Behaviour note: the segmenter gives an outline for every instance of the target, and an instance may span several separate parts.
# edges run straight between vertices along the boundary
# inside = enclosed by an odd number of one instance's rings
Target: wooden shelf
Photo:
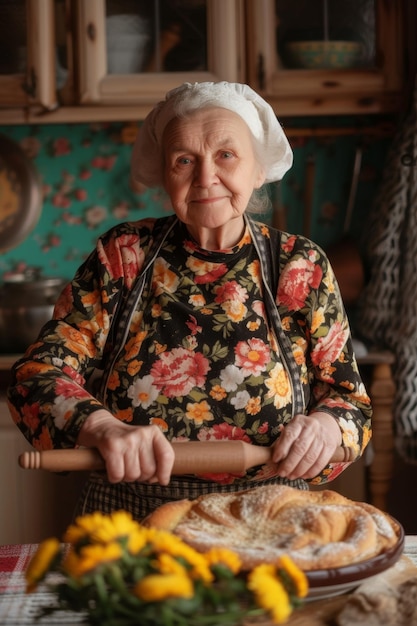
[[[20,354],[14,354],[10,355],[0,355],[0,371],[6,371],[10,370],[13,365],[22,355]]]

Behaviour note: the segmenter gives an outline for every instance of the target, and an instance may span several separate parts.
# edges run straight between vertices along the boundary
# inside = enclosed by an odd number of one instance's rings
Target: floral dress
[[[99,239],[96,248],[61,295],[54,311],[54,319],[44,326],[39,337],[13,369],[14,380],[8,391],[9,406],[16,424],[36,449],[75,447],[78,433],[88,414],[104,406],[117,418],[131,425],[157,425],[170,441],[235,439],[262,446],[270,446],[300,407],[295,408],[295,378],[302,389],[303,411],[327,411],[338,421],[344,444],[359,458],[370,439],[370,401],[360,376],[352,348],[349,326],[332,269],[320,248],[306,238],[277,231],[247,218],[247,232],[233,249],[210,251],[200,248],[182,223],[172,217],[119,224]],[[196,477],[190,483],[211,490],[228,484],[240,489],[250,482],[278,481],[270,464],[249,469],[244,475],[213,474]],[[260,239],[278,241],[276,255],[279,277],[277,285],[272,285],[254,241],[254,230]],[[283,342],[275,331],[265,293],[273,288]],[[347,464],[329,465],[313,482],[331,481]],[[167,496],[185,497],[180,488],[190,478],[173,482]],[[112,500],[110,491],[121,488],[107,483],[103,475],[94,479],[106,489],[106,500]],[[158,232],[170,225],[151,261]],[[132,305],[132,296],[138,288],[138,276],[143,284]],[[93,507],[104,506],[100,498]]]

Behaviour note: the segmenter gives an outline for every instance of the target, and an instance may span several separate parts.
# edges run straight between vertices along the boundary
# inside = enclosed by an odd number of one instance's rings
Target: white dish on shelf
[[[106,20],[106,39],[108,72],[112,74],[126,74],[137,73],[142,70],[146,56],[147,47],[150,41],[149,21],[136,15],[121,14],[107,17]]]

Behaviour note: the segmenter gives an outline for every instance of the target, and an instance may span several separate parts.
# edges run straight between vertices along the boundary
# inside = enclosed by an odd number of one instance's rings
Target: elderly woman
[[[168,499],[191,498],[214,491],[227,492],[278,481],[307,490],[310,479],[317,483],[332,479],[347,465],[330,463],[337,447],[344,446],[349,462],[359,457],[370,439],[370,404],[353,353],[348,322],[333,272],[323,251],[307,238],[280,232],[249,217],[265,183],[280,180],[292,164],[292,150],[270,106],[247,85],[222,82],[185,84],[168,93],[143,122],[133,153],[132,176],[146,186],[163,186],[170,198],[174,215],[118,225],[105,234],[57,301],[53,319],[44,326],[37,341],[15,365],[8,398],[13,420],[36,449],[96,447],[105,461],[106,472],[92,472],[81,497],[79,513],[127,509],[139,520]],[[272,448],[272,464],[250,468],[244,475],[171,476],[175,457],[171,441],[201,441],[235,439]],[[98,372],[102,374],[95,395],[87,381]]]

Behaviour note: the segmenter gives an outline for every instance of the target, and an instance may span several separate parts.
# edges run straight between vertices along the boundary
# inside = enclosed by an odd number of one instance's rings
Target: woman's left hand
[[[314,478],[328,465],[336,449],[342,442],[342,436],[340,428],[336,420],[329,414],[325,412],[316,412],[309,415],[297,414],[284,429],[272,449],[272,461],[278,464],[278,475],[293,480],[300,478],[307,479]]]

